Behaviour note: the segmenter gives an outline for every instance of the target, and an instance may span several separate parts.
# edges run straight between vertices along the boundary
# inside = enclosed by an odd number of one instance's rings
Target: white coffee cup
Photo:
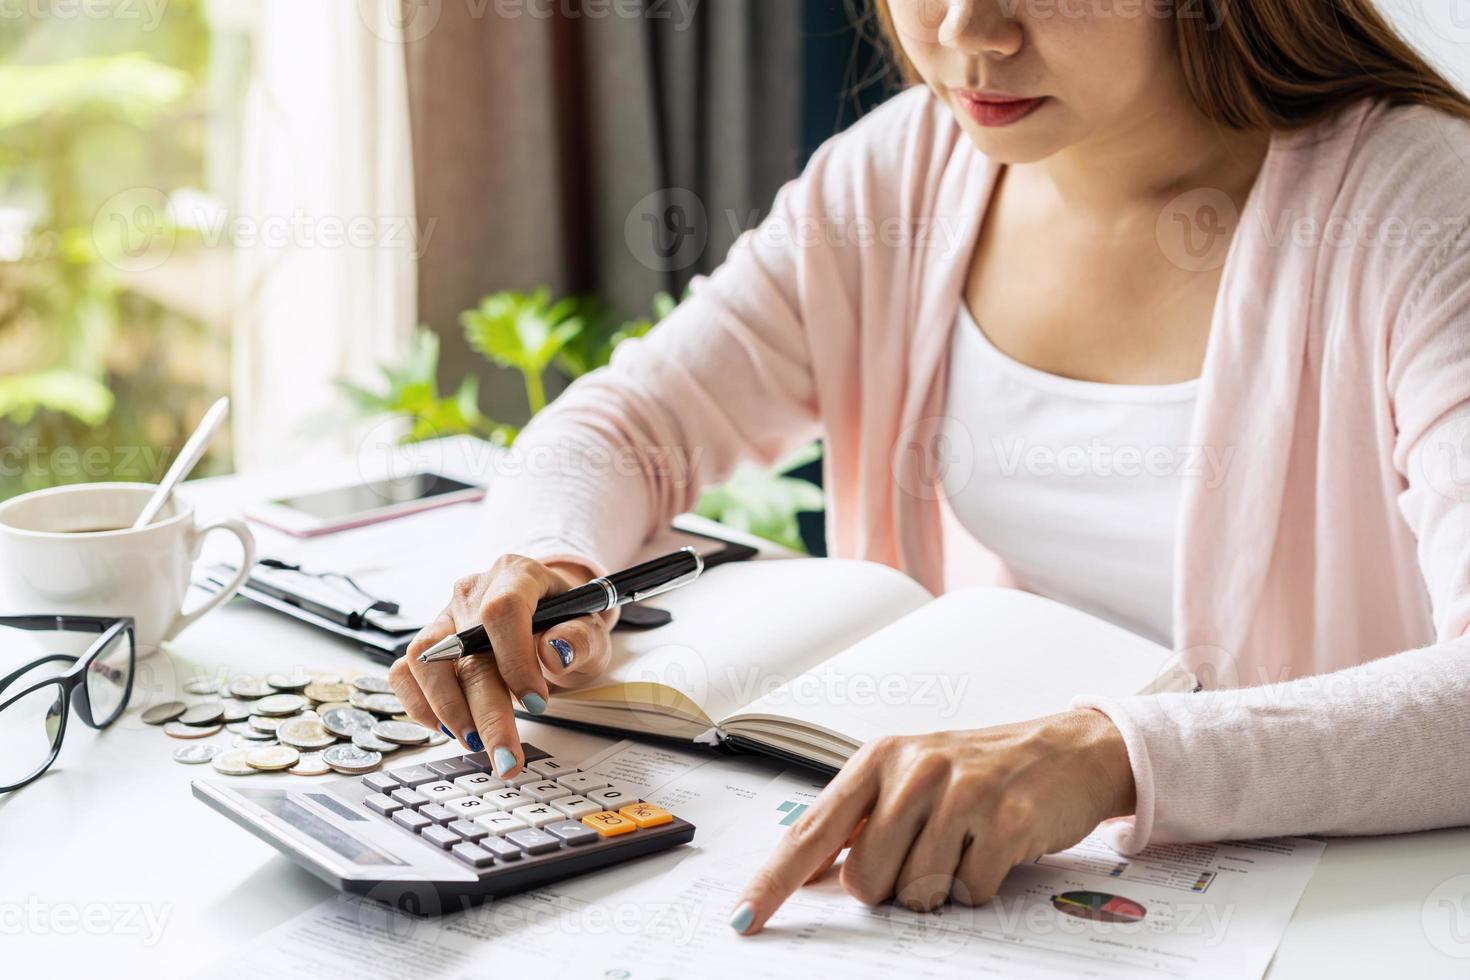
[[[233,597],[255,563],[255,541],[241,520],[223,520],[201,527],[196,524],[193,507],[176,493],[153,523],[138,530],[129,528],[156,487],[147,484],[103,483],[59,487],[25,494],[0,505],[0,613],[21,614],[127,615],[134,618],[138,652],[143,655],[175,636],[209,611]],[[203,538],[213,531],[226,531],[238,537],[243,551],[238,573],[225,587],[187,611],[183,605]]]

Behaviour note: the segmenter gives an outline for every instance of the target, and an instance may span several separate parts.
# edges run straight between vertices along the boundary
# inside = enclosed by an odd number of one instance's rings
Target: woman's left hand
[[[1023,723],[978,730],[881,739],[863,746],[791,828],[763,869],[752,878],[730,921],[738,933],[756,933],[794,890],[825,873],[845,847],[852,847],[839,873],[844,889],[864,903],[877,904],[892,897],[911,910],[932,910],[950,899],[969,906],[989,901],[1012,866],[1073,846],[1105,819],[1134,813],[1135,791],[1123,737],[1105,714],[1084,709]]]

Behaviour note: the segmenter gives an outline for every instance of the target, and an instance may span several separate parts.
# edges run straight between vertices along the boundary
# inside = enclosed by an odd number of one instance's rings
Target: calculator
[[[695,826],[638,796],[636,791],[598,773],[523,743],[524,771],[505,780],[494,776],[487,752],[460,755],[296,787],[276,785],[255,787],[217,779],[193,780],[194,795],[267,842],[329,884],[417,914],[437,914],[661,851],[692,840]]]

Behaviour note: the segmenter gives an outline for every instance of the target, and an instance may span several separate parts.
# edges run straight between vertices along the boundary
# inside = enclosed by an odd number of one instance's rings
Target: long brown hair
[[[1176,13],[1173,20],[1185,82],[1191,99],[1206,118],[1236,129],[1292,130],[1307,126],[1360,97],[1377,97],[1394,104],[1424,104],[1470,122],[1470,99],[1425,60],[1380,14],[1372,0],[1188,0],[1192,16]],[[888,0],[872,0],[887,48],[908,82],[920,80],[900,47]]]

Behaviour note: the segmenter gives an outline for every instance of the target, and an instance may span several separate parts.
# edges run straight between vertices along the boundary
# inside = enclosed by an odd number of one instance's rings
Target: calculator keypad
[[[593,772],[581,770],[569,760],[546,757],[533,750],[524,772],[506,781],[495,776],[484,752],[365,775],[358,782],[370,792],[360,800],[362,808],[420,837],[424,843],[479,871],[492,871],[495,867],[623,839],[673,823],[673,814],[639,798],[636,791]]]

